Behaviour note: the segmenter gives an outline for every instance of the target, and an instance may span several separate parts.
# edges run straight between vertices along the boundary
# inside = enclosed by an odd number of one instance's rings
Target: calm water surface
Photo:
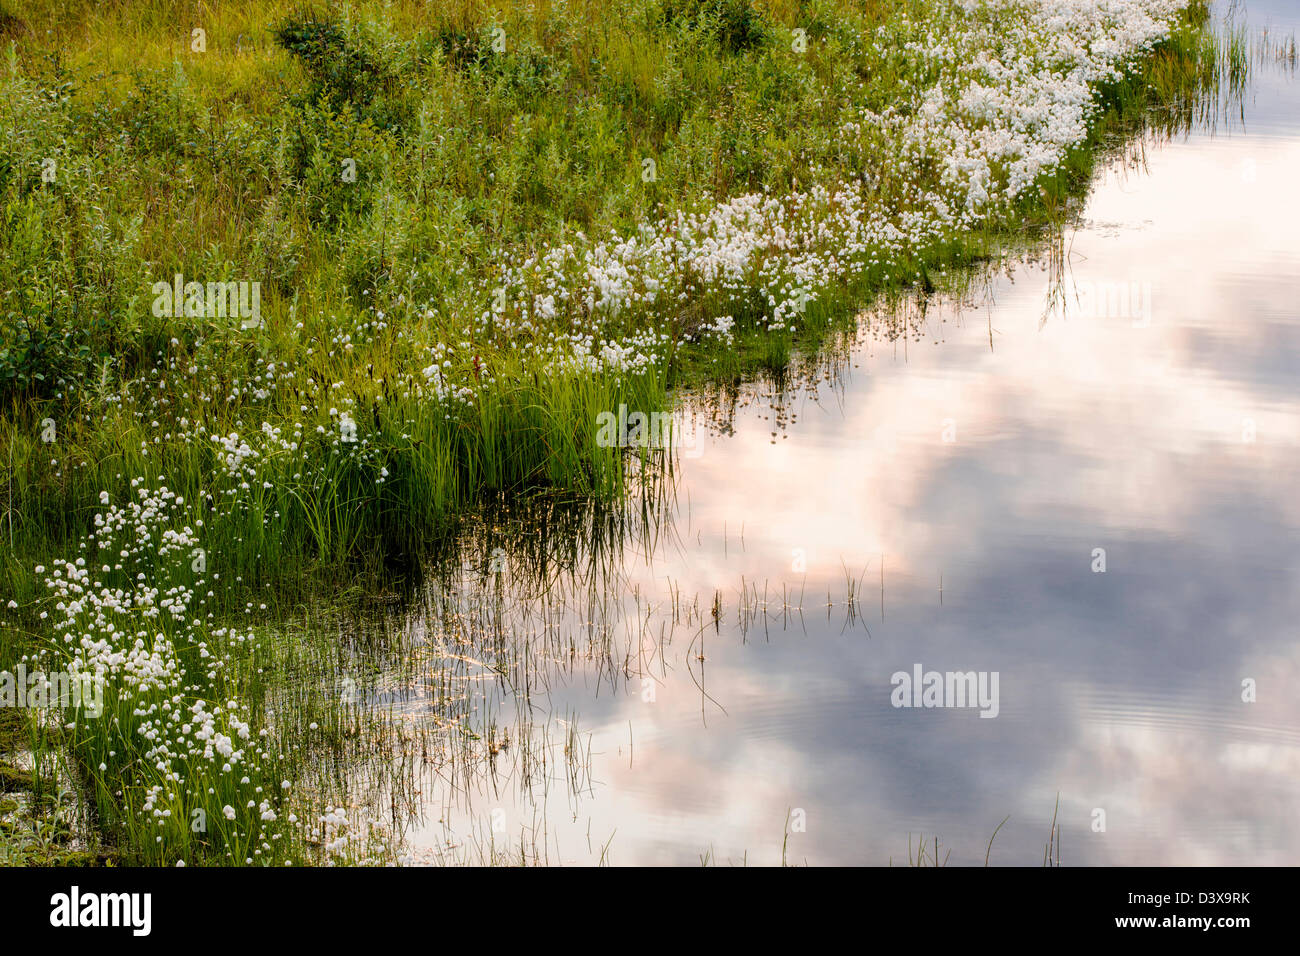
[[[379,696],[409,730],[395,817],[411,849],[431,859],[481,859],[494,850],[553,864],[780,863],[833,864],[904,864],[923,836],[954,864],[982,864],[995,827],[991,863],[1040,864],[1055,815],[1063,864],[1283,864],[1300,860],[1300,493],[1300,188],[1300,91],[1289,71],[1257,66],[1243,114],[1168,142],[1153,136],[1105,169],[1089,197],[1081,226],[1066,235],[1063,269],[1025,259],[966,302],[909,311],[910,335],[886,335],[899,315],[868,320],[851,346],[803,383],[754,385],[731,399],[700,399],[692,412],[705,426],[695,451],[681,456],[664,501],[594,546],[589,528],[539,565],[550,519],[484,530],[481,551],[504,547],[503,574],[483,576],[483,553],[448,574],[404,624],[412,650]],[[976,708],[894,708],[891,674],[924,670],[998,672],[998,716],[986,720]],[[1250,23],[1288,33],[1298,26],[1290,3],[1251,3]],[[438,693],[459,695],[459,718],[479,739],[432,718]],[[1243,702],[1243,681],[1254,681],[1256,701]]]

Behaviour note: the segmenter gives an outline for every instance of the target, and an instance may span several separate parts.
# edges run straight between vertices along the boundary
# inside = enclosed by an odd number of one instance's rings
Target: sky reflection
[[[486,840],[492,809],[504,810],[507,842],[527,828],[551,861],[621,863],[780,862],[789,810],[804,810],[807,831],[789,833],[787,859],[816,864],[903,864],[922,833],[956,864],[980,864],[999,821],[992,863],[1040,864],[1057,801],[1064,864],[1290,864],[1300,857],[1300,830],[1292,821],[1300,790],[1300,665],[1296,474],[1300,474],[1300,273],[1297,96],[1294,80],[1263,71],[1243,129],[1145,145],[1145,169],[1118,162],[1097,183],[1080,230],[1067,237],[1066,309],[1046,316],[1052,277],[1042,265],[1024,262],[976,303],[930,310],[907,348],[863,332],[841,378],[776,400],[789,427],[774,426],[773,397],[757,385],[733,411],[730,433],[706,438],[701,456],[682,460],[671,524],[678,542],[624,562],[614,587],[624,604],[606,612],[634,666],[613,682],[580,663],[532,698],[532,716],[557,742],[574,721],[591,752],[589,785],[567,786],[557,760],[542,783],[488,786],[469,797],[432,775],[424,786],[427,814],[407,835],[417,847]],[[889,675],[920,662],[926,669],[1000,672],[1000,716],[986,721],[973,709],[894,709]],[[1076,292],[1110,286],[1142,289],[1150,316],[1088,311]],[[592,609],[569,606],[553,623],[558,631],[584,629]],[[674,591],[703,610],[685,623],[668,612]],[[740,607],[764,603],[767,611],[739,626]],[[1258,702],[1240,700],[1244,678],[1257,681]],[[723,602],[719,627],[708,617],[715,590]],[[519,717],[509,697],[499,703],[503,723]],[[1092,571],[1096,548],[1106,549],[1106,573]],[[1095,809],[1106,811],[1106,832],[1092,832]],[[654,675],[654,701],[646,701],[642,676]],[[854,609],[846,607],[848,578],[859,591]]]

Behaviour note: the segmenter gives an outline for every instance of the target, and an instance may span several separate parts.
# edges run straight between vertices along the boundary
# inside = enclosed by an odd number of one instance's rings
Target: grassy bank
[[[0,111],[9,134],[0,150],[0,463],[0,593],[8,604],[0,662],[95,675],[104,713],[29,727],[36,756],[70,752],[89,787],[98,825],[132,862],[240,863],[308,859],[331,833],[295,827],[296,763],[331,730],[301,707],[275,710],[290,668],[284,643],[261,637],[327,588],[364,587],[404,568],[475,502],[542,488],[607,499],[625,492],[627,449],[599,441],[598,416],[622,407],[649,412],[669,407],[673,387],[779,370],[876,295],[946,287],[968,267],[1059,227],[1074,212],[1104,141],[1161,107],[1176,127],[1233,61],[1200,29],[1205,8],[1162,0],[1101,4],[1091,11],[1037,2],[644,0],[558,4],[356,3],[333,12],[291,4],[5,3]]]
[[[120,498],[132,478],[159,479],[195,504],[210,502],[206,538],[228,581],[290,587],[312,567],[372,566],[418,551],[445,518],[480,495],[542,485],[607,496],[621,491],[620,451],[596,445],[595,417],[611,408],[662,409],[672,384],[782,368],[792,349],[880,290],[942,285],[945,271],[989,256],[1020,236],[1060,221],[1068,195],[1086,179],[1105,107],[1134,108],[1150,97],[1149,80],[1176,89],[1192,33],[1177,33],[1135,79],[1097,75],[1098,108],[1072,115],[1031,79],[1057,56],[1050,31],[1017,27],[1015,77],[955,68],[926,49],[946,38],[965,57],[1003,45],[1024,11],[928,2],[760,6],[700,1],[684,5],[628,4],[614,29],[605,4],[490,10],[357,4],[343,17],[291,7],[226,5],[202,26],[180,5],[12,5],[5,95],[4,340],[0,347],[5,565],[0,578],[21,603],[35,598],[29,564],[78,539],[104,491]],[[207,315],[211,302],[174,303],[178,316],[156,314],[155,283],[170,284],[259,283],[259,323]],[[975,85],[986,101],[963,109],[935,104]],[[1001,158],[979,152],[1026,123]]]

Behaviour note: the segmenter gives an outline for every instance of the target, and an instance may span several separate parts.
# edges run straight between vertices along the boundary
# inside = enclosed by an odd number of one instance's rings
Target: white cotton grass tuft
[[[191,560],[202,544],[180,497],[163,485],[153,487],[136,478],[133,497],[94,514],[92,530],[80,547],[96,560],[62,560],[52,565],[43,582],[58,616],[53,625],[54,637],[37,655],[47,669],[64,670],[95,689],[99,707],[70,708],[70,746],[84,750],[102,775],[97,785],[128,793],[123,810],[135,817],[126,824],[157,835],[136,845],[153,845],[161,863],[171,854],[183,861],[197,832],[223,846],[240,850],[252,840],[276,839],[278,814],[268,799],[246,818],[234,808],[262,789],[278,793],[272,774],[279,760],[261,731],[254,744],[248,704],[228,694],[214,695],[226,672],[256,650],[259,642],[253,633],[212,625],[198,612],[197,598],[204,581]],[[108,722],[114,733],[102,732]]]

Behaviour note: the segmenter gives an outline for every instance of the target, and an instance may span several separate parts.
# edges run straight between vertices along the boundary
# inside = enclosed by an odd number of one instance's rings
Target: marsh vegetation
[[[1055,239],[1079,211],[1099,159],[1144,128],[1183,131],[1243,85],[1252,53],[1243,34],[1209,31],[1203,2],[1115,0],[1085,7],[1046,0],[764,0],[574,0],[533,3],[222,4],[208,11],[151,0],[107,6],[34,0],[4,3],[0,165],[0,595],[0,664],[95,675],[105,688],[105,714],[8,715],[1,755],[24,753],[27,768],[0,767],[36,800],[53,787],[86,813],[89,851],[156,866],[412,860],[402,840],[430,766],[460,801],[549,780],[570,797],[590,789],[590,746],[577,715],[539,722],[531,708],[559,673],[618,687],[653,677],[654,622],[703,669],[708,631],[730,614],[742,628],[807,611],[802,599],[739,581],[740,606],[690,590],[627,634],[617,557],[664,536],[661,501],[672,494],[673,454],[599,438],[602,419],[626,407],[648,415],[699,410],[757,377],[780,388],[855,336],[868,305],[961,294],[980,270]],[[503,842],[492,829],[444,840],[437,862],[549,862],[545,826],[534,819]],[[862,627],[860,569],[845,570],[845,590],[818,603]],[[209,283],[256,283],[257,309],[209,308]],[[880,333],[892,342],[915,331],[906,321]]]

